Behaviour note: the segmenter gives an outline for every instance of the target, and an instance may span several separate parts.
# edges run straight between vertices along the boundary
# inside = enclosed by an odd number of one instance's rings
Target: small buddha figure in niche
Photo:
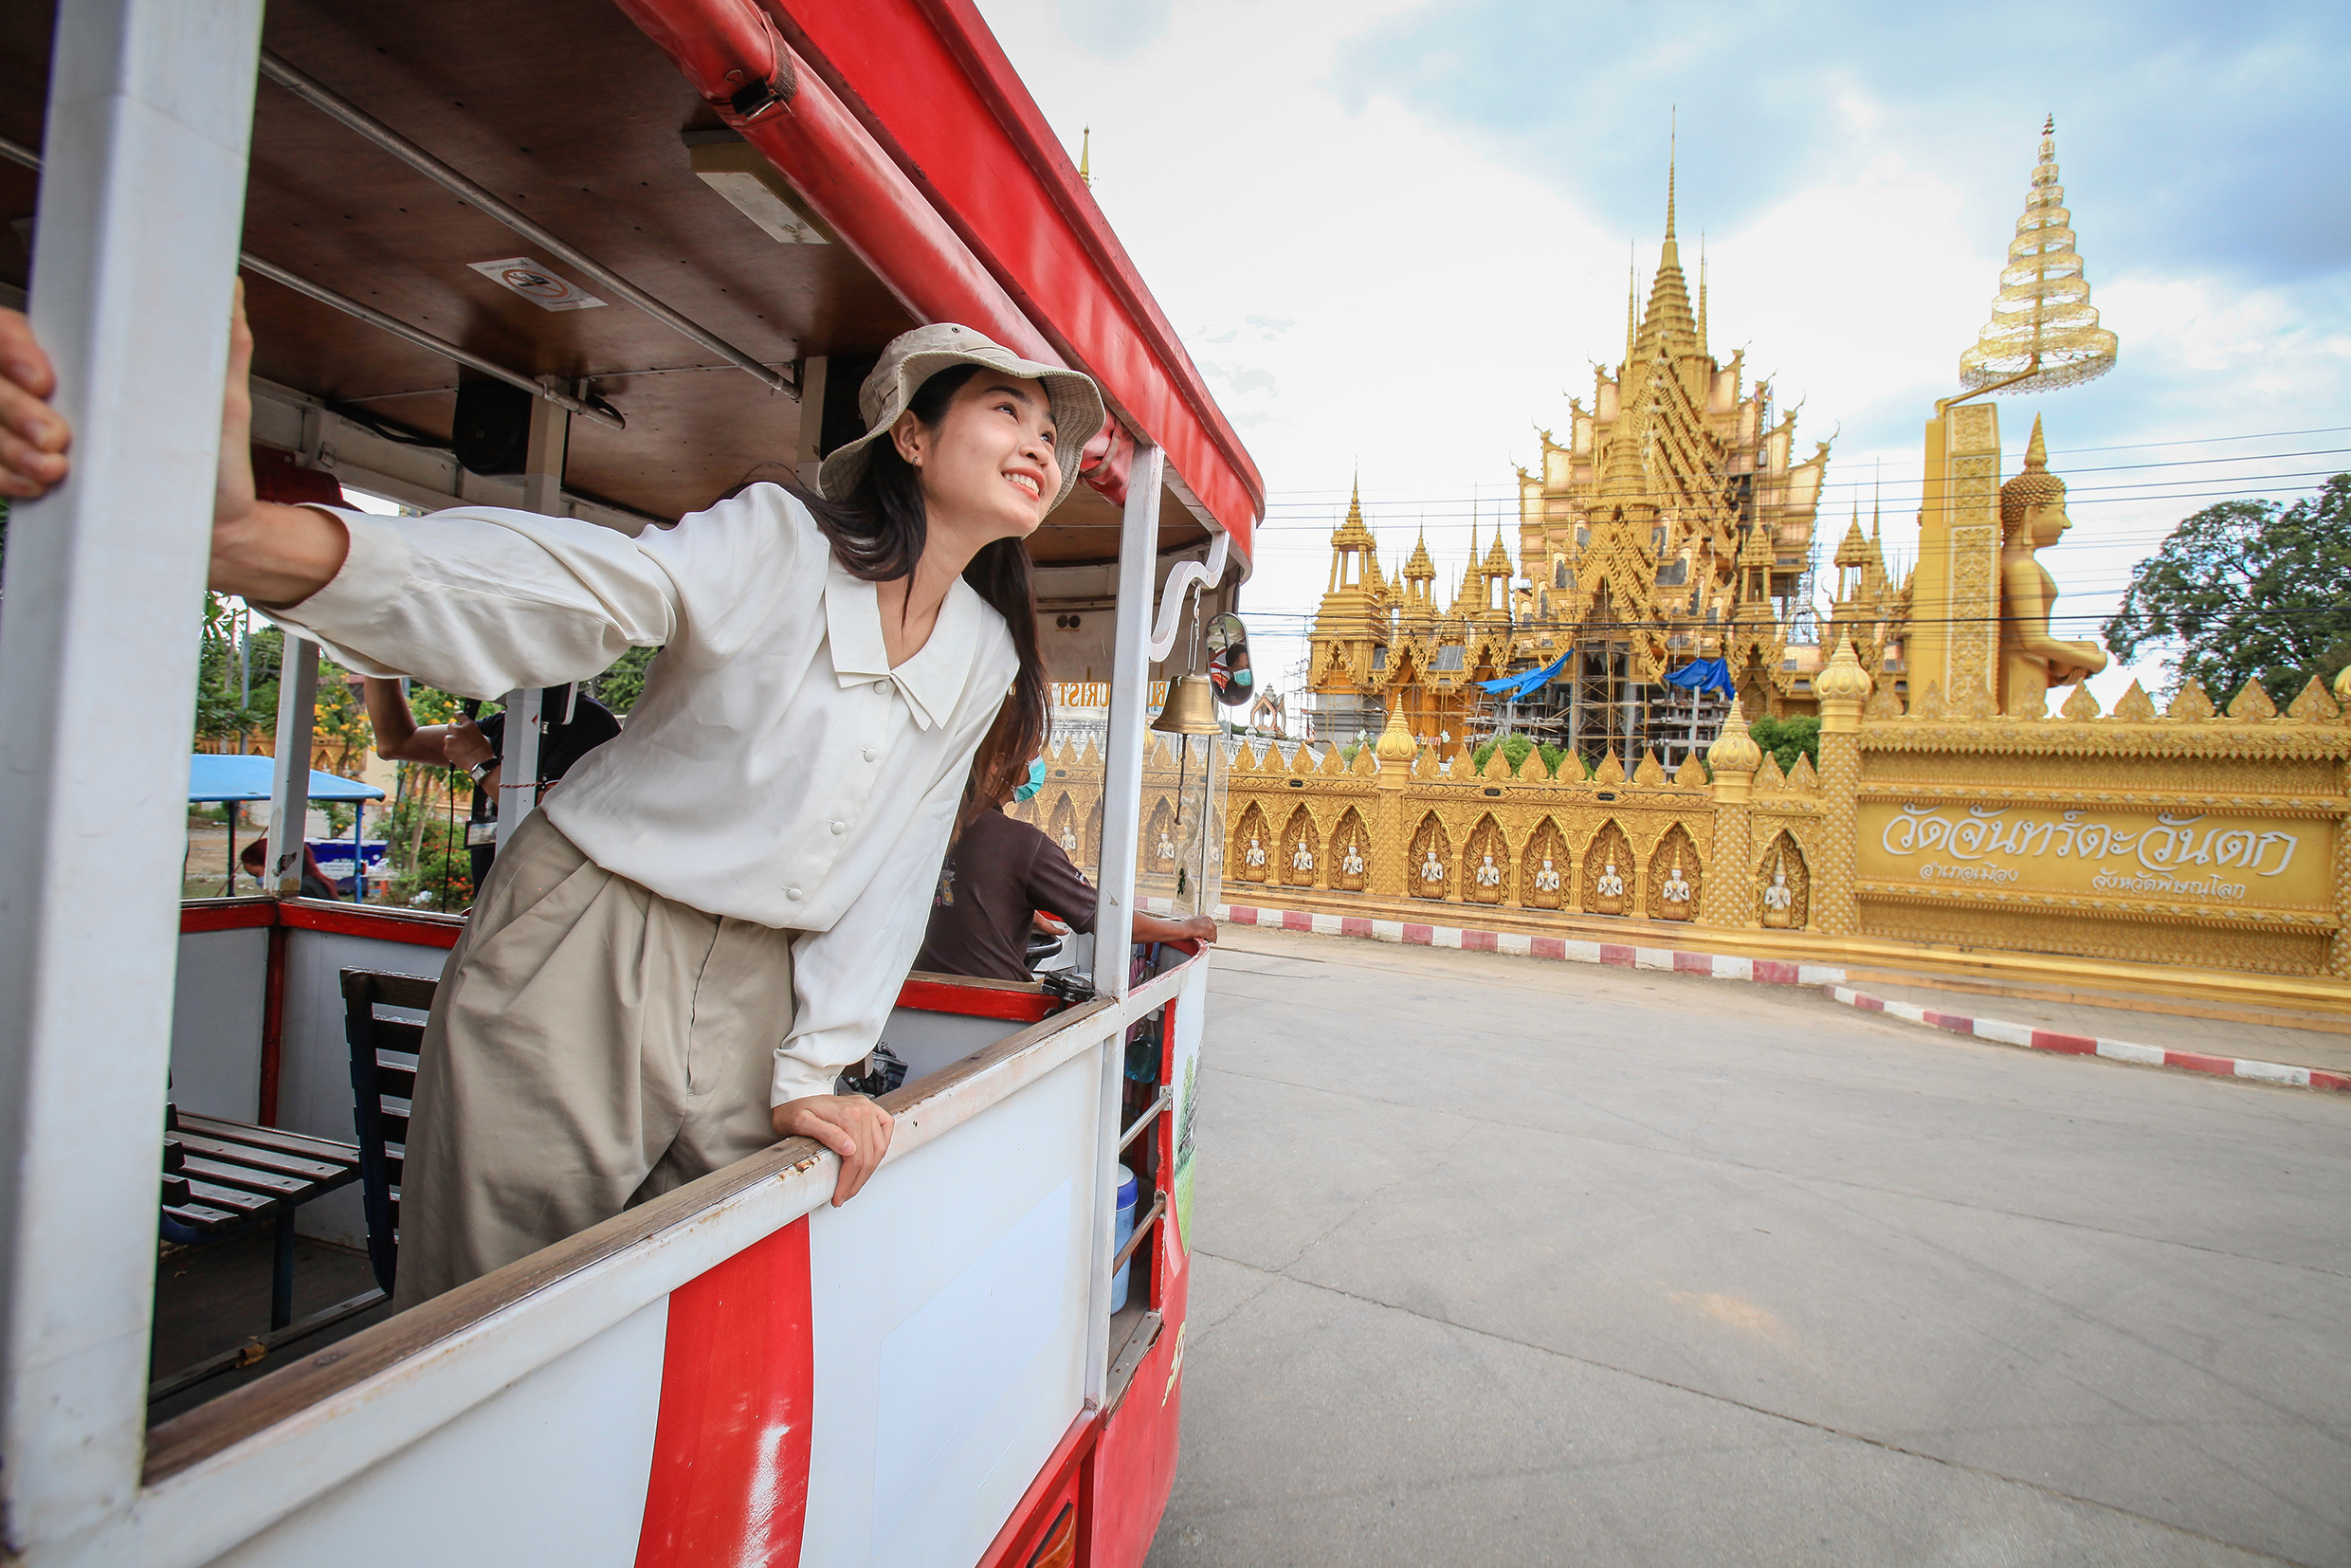
[[[1419,868],[1420,880],[1426,884],[1433,886],[1443,883],[1446,875],[1445,868],[1438,859],[1431,845],[1426,848],[1424,861]]]
[[[1560,889],[1561,878],[1551,857],[1547,855],[1542,860],[1540,867],[1534,879],[1535,886],[1541,891],[1555,894]]]
[[[2036,558],[2035,551],[2056,544],[2070,525],[2065,507],[2065,482],[2048,471],[2041,421],[2036,415],[2023,470],[2001,486],[2001,711],[2011,717],[2039,718],[2045,714],[2048,689],[2077,683],[2105,668],[2108,655],[2094,643],[2061,640],[2050,631],[2051,611],[2059,594],[2053,579]]]
[[[1258,836],[1253,832],[1245,855],[1245,864],[1250,868],[1261,870],[1267,865],[1267,855]]]
[[[1157,858],[1162,861],[1173,861],[1177,850],[1167,829],[1163,825],[1156,848]]]
[[[1483,854],[1483,862],[1474,874],[1478,886],[1485,888],[1499,887],[1502,880],[1502,870],[1495,866],[1490,852]]]
[[[1687,919],[1693,895],[1692,888],[1684,876],[1677,854],[1667,878],[1660,887],[1662,904],[1666,906],[1662,912],[1667,919]]]
[[[1347,844],[1341,866],[1342,874],[1351,878],[1360,878],[1365,872],[1365,864],[1358,842],[1351,839]]]
[[[1787,884],[1784,853],[1776,856],[1773,882],[1763,890],[1762,899],[1765,907],[1761,922],[1767,927],[1787,928],[1792,924],[1794,890]]]
[[[1309,872],[1314,868],[1315,858],[1311,848],[1303,837],[1297,843],[1290,860],[1292,869],[1303,872]]]
[[[1623,880],[1612,859],[1606,862],[1604,874],[1596,880],[1595,913],[1614,915],[1623,913],[1625,887]]]
[[[1060,837],[1061,846],[1066,854],[1075,856],[1078,847],[1077,837],[1073,828],[1066,827]]]

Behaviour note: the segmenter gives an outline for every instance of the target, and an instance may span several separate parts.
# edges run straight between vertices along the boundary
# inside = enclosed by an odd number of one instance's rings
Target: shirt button
[[[867,762],[871,762],[876,759],[877,754],[876,750],[870,746],[862,749],[863,759]]]
[[[887,692],[892,684],[891,681],[884,679],[874,682],[874,689],[878,692]]]
[[[846,823],[836,820],[829,824],[830,832],[836,836],[846,832]]]
[[[788,900],[796,902],[801,900],[803,896],[802,890],[796,886],[787,888],[786,893]]]

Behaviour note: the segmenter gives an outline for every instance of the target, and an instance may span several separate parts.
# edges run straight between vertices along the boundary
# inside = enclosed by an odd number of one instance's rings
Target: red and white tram
[[[1139,1564],[1176,1468],[1187,1281],[1179,1138],[1204,1020],[1206,954],[1131,956],[1152,666],[1244,576],[1262,492],[1250,461],[969,0],[64,0],[0,14],[0,204],[29,246],[28,305],[78,433],[75,478],[10,519],[0,628],[0,1558],[31,1565],[713,1564]],[[343,484],[415,506],[490,501],[633,531],[674,521],[744,482],[804,468],[841,437],[869,356],[911,324],[963,320],[1025,356],[1087,369],[1113,410],[1079,491],[1038,534],[1043,640],[1058,679],[1110,679],[1099,834],[1104,936],[1087,961],[1092,996],[914,975],[884,1038],[911,1065],[889,1159],[853,1203],[829,1208],[835,1160],[792,1140],[433,1301],[339,1339],[284,1340],[264,1374],[152,1428],[147,1417],[166,1075],[180,1108],[283,1152],[354,1138],[353,1038],[380,1031],[385,1069],[459,926],[452,917],[293,899],[175,902],[227,306],[240,267],[258,340],[255,434],[295,483]],[[295,643],[282,688],[275,823],[301,822],[316,647]],[[367,1230],[355,1187],[301,1211],[301,1227],[356,1241]],[[1123,1093],[1136,1025],[1157,1031],[1157,1095]],[[1185,902],[1213,903],[1215,834],[1194,830]],[[1142,1177],[1132,1241],[1114,1243],[1120,1161]],[[529,700],[520,693],[507,775],[528,779]],[[1196,825],[1210,766],[1180,770]],[[1132,1253],[1129,1303],[1112,1313],[1112,1278]]]

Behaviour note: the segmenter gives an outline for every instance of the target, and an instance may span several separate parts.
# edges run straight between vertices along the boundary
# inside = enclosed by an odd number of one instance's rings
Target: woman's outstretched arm
[[[260,606],[285,606],[301,601],[326,585],[339,572],[350,544],[343,522],[322,511],[257,500],[250,455],[252,336],[245,313],[242,279],[235,286],[224,400],[209,585],[214,591],[238,594]]]

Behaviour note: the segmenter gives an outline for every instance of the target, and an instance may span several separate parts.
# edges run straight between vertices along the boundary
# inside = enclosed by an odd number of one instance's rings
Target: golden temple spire
[[[2027,472],[2047,470],[2047,454],[2043,432],[2042,416],[2036,412],[2025,457],[2025,468]]]
[[[1424,583],[1434,578],[1437,574],[1426,543],[1424,520],[1415,546],[1403,571],[1404,577]]]
[[[1627,326],[1625,347],[1625,363],[1629,366],[1632,360],[1637,328],[1637,242],[1629,242]]]
[[[1960,381],[1973,392],[2006,387],[2019,394],[2052,390],[2091,379],[2113,368],[2119,349],[2115,334],[2100,326],[2066,206],[2054,151],[2052,116],[2046,121],[2024,210],[2018,218],[1990,319],[1960,361]]]
[[[1696,319],[1696,329],[1699,351],[1705,352],[1707,340],[1706,329],[1707,308],[1707,270],[1704,233],[1702,228],[1701,248],[1700,278]]]
[[[1665,238],[1666,246],[1672,246],[1675,241],[1675,179],[1678,157],[1678,106],[1669,111],[1672,116],[1669,124],[1668,189]]]
[[[1078,172],[1082,183],[1090,188],[1090,125],[1082,129],[1082,150]]]
[[[1696,325],[1689,301],[1686,279],[1680,264],[1675,228],[1676,154],[1669,153],[1667,226],[1649,305],[1629,357],[1647,362],[1654,360],[1661,352],[1668,356],[1691,352],[1696,340]]]

